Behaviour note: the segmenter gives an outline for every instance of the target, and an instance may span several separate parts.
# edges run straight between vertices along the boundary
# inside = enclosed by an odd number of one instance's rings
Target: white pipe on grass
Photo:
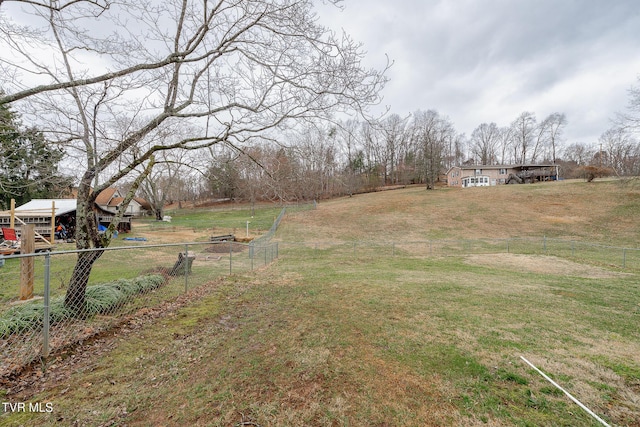
[[[602,424],[607,427],[612,427],[603,420],[596,414],[580,402],[564,389],[545,374],[525,358],[522,356],[519,357],[548,381],[565,394],[575,403]]]

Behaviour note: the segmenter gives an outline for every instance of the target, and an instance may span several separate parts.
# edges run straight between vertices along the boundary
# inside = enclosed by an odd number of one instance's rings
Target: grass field
[[[419,187],[321,202],[316,210],[288,214],[279,231],[280,259],[271,267],[250,273],[233,275],[210,285],[207,296],[141,328],[114,337],[102,353],[75,364],[69,376],[47,374],[41,392],[0,396],[0,401],[50,402],[53,413],[0,414],[0,425],[96,425],[425,426],[592,426],[601,425],[519,359],[526,357],[607,422],[619,426],[640,426],[640,270],[610,263],[605,250],[587,257],[540,253],[453,253],[435,257],[402,242],[447,239],[542,237],[637,248],[640,241],[640,184],[605,181],[596,183],[570,182],[426,192]],[[389,242],[397,243],[397,251],[390,251]]]

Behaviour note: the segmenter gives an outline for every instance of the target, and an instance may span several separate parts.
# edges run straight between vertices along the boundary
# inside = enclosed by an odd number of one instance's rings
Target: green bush
[[[103,284],[88,287],[86,290],[86,300],[85,313],[90,316],[96,314],[105,314],[111,312],[125,302],[128,296],[125,294],[112,284]]]
[[[164,278],[158,275],[147,275],[128,280],[123,279],[107,284],[117,289],[127,296],[145,293],[157,288],[163,284]]]
[[[89,317],[98,314],[106,314],[112,312],[136,295],[148,292],[161,286],[165,280],[162,275],[147,275],[128,280],[122,279],[107,283],[90,286],[86,288],[86,298],[85,315]],[[12,335],[43,327],[44,307],[43,302],[39,301],[11,308],[0,316],[0,338],[5,338]],[[72,313],[64,306],[64,297],[59,297],[52,300],[50,304],[50,324],[53,325],[62,321],[67,318],[72,317]]]
[[[12,332],[12,323],[9,319],[1,318],[0,319],[0,338],[4,338],[9,336]]]

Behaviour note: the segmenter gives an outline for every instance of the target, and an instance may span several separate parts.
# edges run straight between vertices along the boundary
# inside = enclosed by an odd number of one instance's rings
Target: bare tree
[[[528,161],[529,149],[530,149],[534,139],[534,134],[536,127],[536,121],[535,114],[530,112],[523,112],[518,117],[511,125],[512,131],[512,138],[513,158],[516,163],[524,164]]]
[[[360,130],[364,148],[364,167],[366,174],[366,186],[370,189],[374,188],[381,184],[380,178],[384,179],[385,174],[383,168],[386,160],[383,154],[385,153],[380,143],[379,136],[377,129],[374,123],[368,121],[363,123]]]
[[[141,196],[149,202],[156,220],[161,221],[163,218],[164,205],[171,199],[172,194],[180,184],[180,178],[184,170],[188,168],[189,161],[184,150],[160,151],[156,157],[156,167],[143,179],[139,188]]]
[[[339,122],[337,129],[338,136],[337,138],[338,146],[342,154],[345,164],[343,171],[343,178],[342,182],[347,194],[351,195],[358,190],[361,183],[360,175],[363,171],[364,167],[362,145],[360,141],[360,135],[358,131],[361,125],[357,120],[350,119],[345,122]]]
[[[532,148],[530,156],[530,162],[535,164],[538,160],[538,157],[544,150],[547,145],[550,144],[549,138],[550,128],[549,130],[551,124],[550,120],[546,119],[538,123],[535,123],[532,133]]]
[[[483,123],[474,130],[471,135],[472,152],[478,163],[485,165],[489,165],[495,162],[496,158],[496,152],[500,139],[499,129],[495,123]]]
[[[507,126],[498,128],[498,134],[499,142],[498,142],[500,154],[500,158],[499,163],[502,164],[512,163],[516,161],[508,154],[510,148],[512,144],[514,131],[513,127]]]
[[[555,164],[556,150],[556,146],[561,136],[563,129],[567,122],[565,115],[557,112],[551,114],[543,120],[536,124],[532,132],[532,147],[530,159],[531,162],[536,162],[541,154],[548,160],[550,158]],[[547,149],[551,149],[551,155],[549,156]]]
[[[555,112],[548,116],[544,121],[547,122],[548,140],[551,150],[551,159],[554,164],[557,162],[556,156],[558,145],[561,140],[563,130],[567,123],[566,115],[562,113]]]
[[[307,120],[325,116],[337,110],[350,109],[360,110],[378,101],[378,94],[386,80],[382,72],[362,68],[362,47],[345,35],[337,36],[317,23],[311,0],[244,0],[192,1],[126,0],[110,3],[69,1],[66,8],[45,8],[33,5],[32,28],[20,27],[5,18],[0,31],[9,51],[3,53],[3,85],[8,93],[0,99],[0,103],[16,103],[48,132],[49,136],[65,144],[68,154],[77,160],[80,170],[78,194],[76,240],[78,249],[101,248],[108,246],[116,225],[138,186],[151,171],[157,153],[174,149],[195,150],[221,143],[241,147],[253,138],[295,120]],[[99,192],[126,177],[134,182],[119,213],[104,234],[99,234],[93,209],[94,202]],[[101,251],[80,253],[66,295],[66,306],[82,313],[89,274]],[[169,143],[161,143],[158,137],[160,130],[178,128],[185,124],[199,130],[188,137]],[[39,49],[47,49],[47,55],[38,55]],[[34,86],[29,83],[31,76],[38,81]]]
[[[563,156],[564,160],[571,161],[575,162],[578,165],[586,165],[593,156],[594,154],[592,148],[583,143],[576,143],[570,144],[564,148],[563,152]]]
[[[403,159],[404,155],[402,151],[406,138],[406,119],[401,118],[398,114],[392,114],[382,121],[380,130],[384,141],[384,158],[386,163],[384,167],[385,171],[385,180],[391,184],[395,184],[399,181],[397,171],[399,161]]]
[[[300,194],[306,199],[318,199],[325,195],[331,194],[333,190],[332,183],[337,169],[336,158],[337,157],[334,138],[336,133],[335,128],[322,128],[315,126],[307,126],[298,137],[299,139],[296,150],[299,166],[298,175],[304,189]]]
[[[204,181],[205,179],[205,189],[201,192],[200,196],[233,200],[240,195],[240,177],[242,172],[240,168],[242,162],[237,159],[243,155],[228,147],[221,146],[222,149],[214,150],[212,146],[210,150],[210,157],[206,160],[208,164],[205,168]]]
[[[634,86],[629,91],[629,101],[626,112],[618,113],[615,121],[617,126],[629,130],[637,135],[640,134],[640,86]],[[638,76],[638,82],[640,85],[640,76]]]
[[[434,110],[429,110],[425,112],[419,111],[413,114],[412,133],[412,138],[416,145],[420,148],[422,155],[422,163],[424,171],[424,176],[427,189],[434,189],[440,173],[442,172],[445,149],[451,139],[455,138],[455,131],[452,124],[448,118],[440,116],[438,112]]]
[[[26,0],[0,0],[0,6],[5,3],[22,3],[41,8],[54,11],[60,11],[74,6],[83,5],[90,5],[97,11],[103,10],[108,8],[112,2],[108,0],[79,0],[57,1],[48,1]]]
[[[627,111],[622,113],[618,113],[615,121],[616,125],[615,127],[626,134],[626,143],[625,143],[627,154],[625,155],[624,168],[627,175],[640,176],[640,86],[634,86],[629,91],[629,103],[627,107]],[[637,80],[640,84],[640,75]]]
[[[599,140],[601,149],[598,155],[598,166],[606,167],[613,171],[617,176],[629,176],[638,175],[640,168],[640,145],[638,141],[628,129],[617,127],[613,127],[602,134]]]
[[[447,145],[445,149],[443,161],[443,169],[448,170],[452,166],[461,164],[464,160],[465,156],[466,134],[460,134],[456,132],[454,137],[448,139]]]

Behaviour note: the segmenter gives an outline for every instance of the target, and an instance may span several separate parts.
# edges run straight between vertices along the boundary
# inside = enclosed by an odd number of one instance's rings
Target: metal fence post
[[[506,247],[507,253],[510,253],[510,239],[507,238],[506,241]]]
[[[188,268],[189,264],[188,251],[188,246],[189,245],[185,244],[185,256],[183,264],[185,281],[185,293],[189,292],[188,291]]]
[[[230,258],[229,263],[229,273],[231,276],[232,272],[232,243],[230,239],[229,244],[229,254]]]
[[[395,242],[392,242],[392,256],[395,256]]]
[[[48,357],[49,353],[49,343],[50,321],[50,255],[48,252],[45,256],[44,265],[44,302],[43,325],[43,340],[42,357],[44,358]]]

